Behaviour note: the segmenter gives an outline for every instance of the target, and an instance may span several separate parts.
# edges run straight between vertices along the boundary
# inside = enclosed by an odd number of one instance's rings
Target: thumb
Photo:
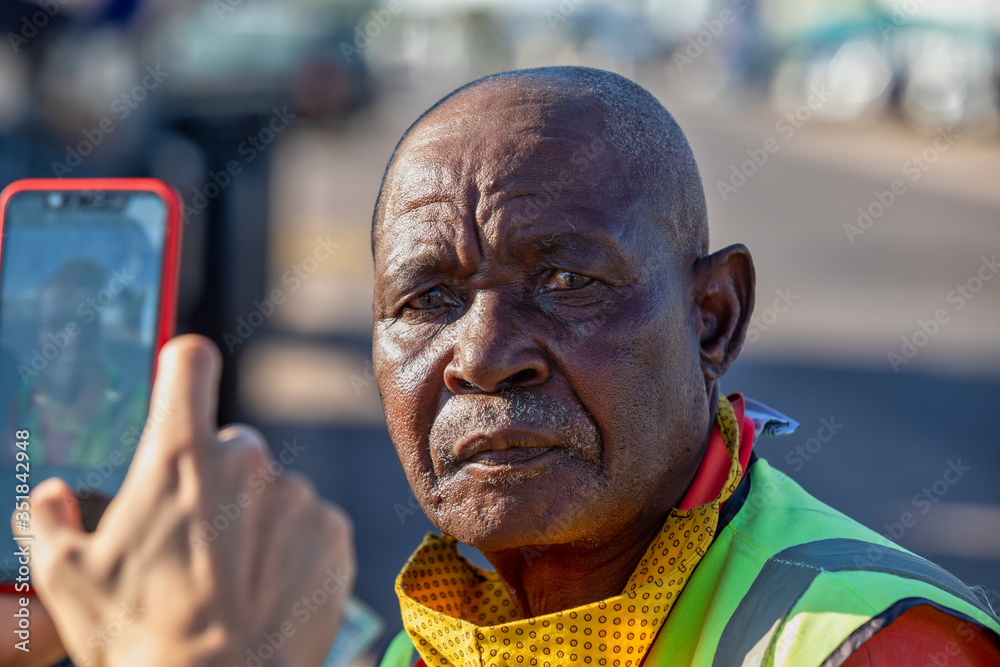
[[[12,520],[14,537],[33,538],[25,541],[30,545],[32,570],[34,574],[50,572],[62,563],[57,559],[64,558],[75,545],[80,546],[85,535],[80,510],[75,494],[66,482],[58,478],[49,478],[38,484],[29,497],[30,517],[26,522],[16,511]]]

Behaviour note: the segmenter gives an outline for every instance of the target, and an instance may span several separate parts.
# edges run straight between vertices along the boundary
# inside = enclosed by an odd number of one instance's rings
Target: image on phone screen
[[[62,477],[82,498],[94,495],[113,496],[125,476],[147,416],[156,342],[167,213],[166,203],[153,192],[116,192],[88,193],[25,191],[12,195],[5,212],[0,261],[0,498],[11,500],[0,508],[0,539],[7,546],[0,561],[0,580],[12,581],[16,568],[9,518],[15,496],[16,432],[27,429],[31,489],[47,477]]]

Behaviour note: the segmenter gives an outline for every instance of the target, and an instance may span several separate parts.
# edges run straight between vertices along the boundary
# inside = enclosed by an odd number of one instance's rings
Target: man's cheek
[[[670,384],[675,379],[667,366],[657,364],[643,353],[643,346],[617,338],[578,348],[574,359],[565,366],[570,385],[600,429],[605,442],[604,462],[608,465],[622,465],[621,458],[636,450],[636,446],[626,447],[624,451],[609,451],[617,441],[637,443],[662,440],[665,426],[670,423],[670,402],[666,394]]]
[[[426,362],[422,363],[419,358],[411,358],[405,362],[396,364],[393,359],[383,359],[376,372],[383,399],[388,430],[410,483],[414,488],[429,476],[436,478],[428,443],[443,382],[435,382]]]
[[[377,340],[374,352],[374,362],[376,379],[387,407],[405,406],[405,410],[420,410],[422,413],[436,404],[438,395],[443,387],[444,357],[432,346],[415,345],[400,341],[398,337],[383,337]]]
[[[416,481],[426,473],[426,457],[422,456],[418,440],[408,439],[402,441],[397,447],[397,453],[408,479]]]

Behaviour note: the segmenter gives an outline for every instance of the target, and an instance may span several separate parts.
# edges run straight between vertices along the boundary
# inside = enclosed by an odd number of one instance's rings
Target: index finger
[[[169,341],[159,354],[157,376],[152,392],[149,415],[133,459],[120,489],[108,507],[95,533],[103,537],[103,550],[107,553],[124,553],[134,547],[139,535],[148,528],[150,520],[162,507],[164,496],[173,492],[178,484],[180,462],[184,459],[197,461],[206,459],[205,451],[216,443],[215,430],[218,383],[221,370],[221,355],[212,342],[202,336],[184,335]]]
[[[216,429],[217,398],[221,371],[221,355],[215,345],[208,339],[197,335],[184,335],[173,339],[164,346],[159,354],[156,379],[151,395],[150,408],[143,434],[135,456],[137,462],[151,454],[150,450],[166,448],[188,448],[214,440]]]

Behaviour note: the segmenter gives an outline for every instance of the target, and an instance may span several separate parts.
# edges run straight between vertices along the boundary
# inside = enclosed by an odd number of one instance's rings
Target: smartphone
[[[162,181],[151,179],[33,179],[14,182],[0,194],[0,505],[0,587],[0,592],[25,592],[9,518],[17,508],[20,517],[29,491],[46,477],[61,477],[74,489],[83,509],[106,502],[120,488],[147,417],[158,351],[174,332],[182,208],[175,190]]]

